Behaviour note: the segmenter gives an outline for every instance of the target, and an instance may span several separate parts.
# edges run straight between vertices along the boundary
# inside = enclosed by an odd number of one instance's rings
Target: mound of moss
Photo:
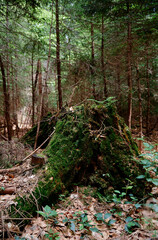
[[[52,190],[57,192],[72,189],[72,185],[91,185],[97,187],[98,190],[105,194],[106,194],[113,189],[121,189],[126,186],[130,182],[133,186],[131,192],[138,196],[143,196],[146,190],[144,182],[136,179],[138,175],[144,174],[144,170],[140,164],[134,160],[133,156],[138,154],[138,149],[136,144],[132,138],[129,130],[122,119],[119,116],[114,105],[107,102],[103,104],[94,104],[80,107],[73,112],[75,113],[66,115],[63,119],[57,121],[55,133],[45,151],[49,159],[48,170],[48,175],[54,179],[53,183]]]
[[[55,127],[55,132],[49,144],[45,150],[45,153],[48,158],[48,166],[34,194],[34,195],[38,200],[39,205],[51,203],[56,199],[61,192],[72,190],[75,185],[90,185],[95,187],[103,194],[107,195],[115,189],[123,191],[121,190],[129,184],[133,186],[129,191],[138,197],[143,197],[149,189],[144,179],[138,180],[136,177],[140,175],[144,175],[144,170],[140,164],[134,159],[134,155],[138,155],[138,149],[136,144],[132,138],[129,130],[122,118],[117,113],[114,104],[107,100],[106,102],[100,103],[89,104],[75,108],[73,112],[67,112],[61,115],[56,122],[56,124],[48,125],[50,129]],[[25,199],[24,198],[17,201],[23,206]],[[46,140],[45,132],[42,129],[45,138]],[[26,210],[28,211],[28,206]]]

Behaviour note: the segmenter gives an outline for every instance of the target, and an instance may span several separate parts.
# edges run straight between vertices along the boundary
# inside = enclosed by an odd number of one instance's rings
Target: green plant
[[[125,192],[121,192],[118,190],[114,190],[114,192],[112,200],[115,204],[120,204],[123,197],[127,195],[126,194]]]
[[[53,232],[53,231],[51,228],[47,234],[45,234],[45,238],[51,240],[59,240],[60,238],[58,235],[60,234],[57,232]]]
[[[57,212],[56,211],[51,209],[47,204],[43,209],[43,211],[37,211],[37,213],[38,213],[44,217],[46,219],[50,218],[54,218],[54,220],[57,216]]]
[[[112,214],[110,213],[101,214],[103,213],[98,213],[96,214],[95,215],[97,221],[101,221],[102,222],[108,226],[110,226],[115,223],[115,220],[111,219],[109,219],[108,221],[104,221],[107,220],[107,219],[112,217]]]
[[[138,222],[134,221],[132,217],[128,216],[125,220],[126,224],[125,225],[125,231],[129,233],[130,235],[136,228],[140,228],[140,224]],[[137,221],[139,220],[138,218]]]
[[[22,238],[16,235],[15,234],[15,238],[14,236],[15,240],[26,240],[26,238]]]
[[[146,179],[147,182],[150,182],[156,186],[158,186],[158,179],[150,176],[152,175],[150,174],[151,170],[155,175],[156,176],[158,176],[158,168],[157,163],[158,157],[158,153],[155,149],[155,146],[151,144],[144,142],[142,143],[144,144],[146,153],[141,154],[140,157],[144,157],[143,158],[140,162],[140,164],[142,164],[144,169],[146,170],[145,175],[141,175],[137,176],[137,179],[141,180],[142,179]]]
[[[58,223],[57,218],[57,213],[56,211],[51,209],[47,204],[43,209],[43,211],[37,211],[37,213],[39,213],[41,215],[47,220],[50,218],[53,219],[53,223],[56,224]],[[61,238],[59,237],[58,236],[59,233],[55,232],[51,229],[50,228],[47,222],[47,232],[49,233],[45,234],[45,237],[50,240],[57,240]]]

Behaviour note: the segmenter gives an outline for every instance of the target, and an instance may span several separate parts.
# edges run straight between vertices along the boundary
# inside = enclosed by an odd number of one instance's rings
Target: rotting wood
[[[44,165],[45,162],[44,157],[41,157],[35,154],[32,155],[31,164],[32,166],[36,165],[40,166]]]
[[[0,195],[12,194],[16,192],[16,187],[10,187],[8,188],[3,189],[5,190],[1,189],[0,190]]]

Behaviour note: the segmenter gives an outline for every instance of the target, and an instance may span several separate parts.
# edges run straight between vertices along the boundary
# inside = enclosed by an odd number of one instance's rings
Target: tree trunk
[[[7,82],[6,80],[4,67],[1,56],[0,54],[0,64],[2,76],[3,83],[3,87],[4,101],[4,110],[5,118],[7,125],[8,136],[8,140],[10,141],[12,137],[12,128],[10,118],[10,102],[8,90],[7,86]]]
[[[149,133],[149,126],[150,110],[150,87],[149,72],[149,59],[148,52],[148,48],[147,46],[146,53],[146,73],[147,89],[147,106],[146,121],[146,134],[148,137]]]
[[[131,131],[132,110],[132,73],[131,62],[132,50],[132,46],[131,29],[130,12],[129,0],[127,0],[127,11],[128,15],[127,32],[127,66],[128,70],[127,71],[128,87],[128,126]]]
[[[94,56],[94,26],[92,21],[91,23],[91,65],[90,70],[91,68],[91,74],[92,84],[93,90],[92,90],[93,92],[93,96],[95,100],[96,98],[95,83],[94,68],[95,61]]]
[[[53,3],[54,1],[52,0],[52,13],[50,26],[49,39],[49,46],[48,55],[46,69],[44,83],[44,100],[43,105],[46,105],[44,106],[45,108],[46,113],[48,110],[48,85],[47,87],[48,75],[50,62],[51,54],[51,37],[53,22]]]
[[[139,138],[140,138],[144,137],[143,136],[143,128],[142,123],[143,125],[142,114],[142,104],[141,91],[141,87],[139,73],[139,68],[138,63],[136,68],[137,74],[137,79],[138,91],[139,107]],[[140,139],[139,142],[139,150],[142,151],[142,140]]]
[[[31,74],[32,88],[32,128],[34,126],[34,122],[35,112],[35,97],[34,93],[35,95],[34,90],[34,61],[33,48],[32,50],[31,65]]]
[[[42,85],[42,77],[41,66],[41,62],[40,60],[38,61],[39,65],[38,63],[39,71],[38,79],[39,81],[39,97],[40,95],[39,104],[40,102],[39,107],[39,113],[38,117],[37,130],[35,140],[34,149],[36,149],[37,145],[38,138],[40,129],[40,124],[43,113],[43,109],[44,93],[44,89],[42,87],[43,83]]]
[[[62,96],[61,81],[61,68],[60,53],[60,37],[59,22],[59,7],[58,0],[56,0],[56,54],[57,68],[57,72],[58,88],[58,105],[60,110],[62,107]]]
[[[107,86],[107,82],[105,73],[105,69],[104,56],[104,18],[102,14],[102,25],[101,29],[102,35],[101,52],[101,59],[102,73],[103,78],[104,90],[104,98],[107,98],[108,97]]]
[[[12,101],[11,105],[13,117],[13,122],[16,127],[16,134],[18,138],[18,129],[19,131],[18,126],[17,111],[16,105],[17,107],[16,101],[17,103],[16,94],[16,78],[15,80],[16,76],[16,70],[14,70],[13,63],[13,59],[11,58],[11,78],[12,90],[11,88],[12,92],[12,99],[11,103]]]

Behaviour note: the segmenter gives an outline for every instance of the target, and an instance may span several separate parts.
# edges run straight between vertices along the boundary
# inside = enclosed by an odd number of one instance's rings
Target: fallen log
[[[8,173],[17,172],[21,170],[21,167],[19,166],[17,167],[16,167],[5,169],[0,169],[0,174]]]
[[[3,188],[5,189],[0,188],[0,195],[12,194],[16,192],[16,187],[10,187],[6,188]]]

